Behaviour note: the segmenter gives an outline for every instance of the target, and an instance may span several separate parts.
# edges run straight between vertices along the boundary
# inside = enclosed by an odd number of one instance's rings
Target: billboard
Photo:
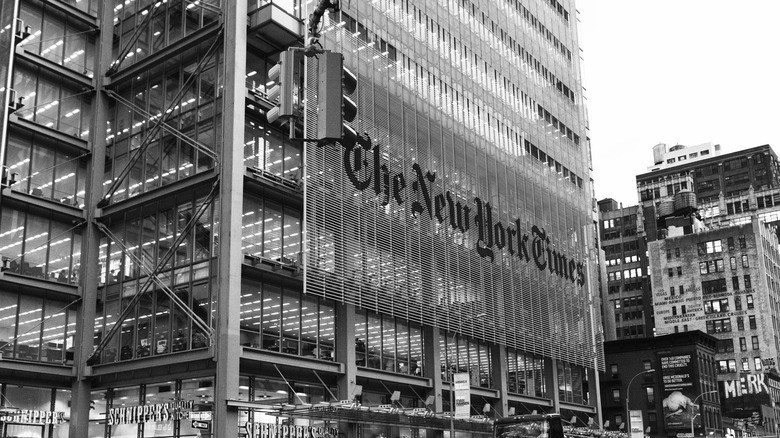
[[[470,388],[469,373],[456,373],[453,375],[455,395],[455,405],[454,416],[457,418],[469,418],[470,414]]]
[[[760,373],[756,374],[746,374],[739,376],[739,379],[722,381],[722,416],[737,419],[745,419],[745,423],[752,426],[762,423],[762,405],[771,406],[770,388],[780,388],[780,380],[768,373]]]
[[[641,410],[629,410],[630,429],[629,433],[631,438],[644,438],[644,428],[642,412]]]
[[[695,374],[693,358],[691,354],[679,354],[681,355],[664,356],[660,357],[661,365],[664,423],[666,429],[690,429],[692,418],[694,427],[701,427],[700,417],[696,415],[693,401],[696,397],[697,390],[694,386]]]

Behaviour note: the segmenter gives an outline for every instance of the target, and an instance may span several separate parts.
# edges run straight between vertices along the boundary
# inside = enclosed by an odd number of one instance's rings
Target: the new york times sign
[[[408,203],[411,190],[411,212],[416,217],[427,214],[430,219],[449,226],[453,230],[465,233],[470,229],[473,223],[477,230],[478,239],[474,249],[482,257],[495,261],[496,251],[505,251],[510,255],[533,265],[540,271],[547,271],[581,287],[585,283],[584,264],[551,247],[551,237],[544,229],[534,225],[528,230],[523,230],[519,218],[510,224],[494,220],[492,206],[477,196],[470,205],[460,200],[449,191],[435,192],[436,174],[424,170],[416,163],[412,165],[414,176],[410,181],[403,172],[392,174],[386,163],[381,160],[380,147],[367,141],[344,146],[343,167],[350,181],[358,191],[372,190],[379,199],[384,207],[393,202],[400,206]]]

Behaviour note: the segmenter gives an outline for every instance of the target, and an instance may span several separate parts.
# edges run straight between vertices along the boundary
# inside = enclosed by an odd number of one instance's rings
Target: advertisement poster
[[[720,382],[722,386],[722,416],[737,419],[744,419],[746,425],[754,426],[763,423],[762,406],[772,406],[772,401],[770,395],[770,389],[780,388],[780,379],[768,373],[742,374],[737,380],[727,380]]]
[[[456,373],[453,375],[455,392],[455,418],[470,418],[470,384],[469,373]]]
[[[682,355],[666,356],[661,356],[661,370],[663,393],[663,402],[664,424],[667,429],[683,429],[690,430],[692,417],[694,427],[701,427],[701,421],[699,416],[694,417],[696,409],[693,405],[693,401],[696,397],[694,366],[691,353]]]
[[[644,438],[644,429],[642,411],[640,410],[629,410],[630,430],[630,438]]]

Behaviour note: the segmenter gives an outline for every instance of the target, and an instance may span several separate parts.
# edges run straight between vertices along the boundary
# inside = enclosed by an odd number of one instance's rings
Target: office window
[[[676,269],[677,273],[678,276],[682,276],[682,268],[678,266]]]
[[[754,315],[750,315],[748,318],[749,320],[749,328],[753,330],[757,329],[756,317]]]
[[[666,255],[667,261],[671,261],[672,257],[672,251],[671,249],[667,249],[666,251]]]
[[[754,350],[758,350],[760,349],[759,345],[759,341],[758,336],[752,336],[751,339],[752,345],[752,349]]]
[[[739,289],[739,281],[737,276],[732,276],[732,288],[734,291],[738,291]]]
[[[746,299],[747,309],[750,310],[754,308],[754,304],[753,297],[752,295],[746,295]]]
[[[731,251],[735,249],[734,242],[734,238],[732,237],[728,237],[727,240],[727,245],[729,250]]]
[[[333,332],[335,325],[333,318],[335,314],[334,304],[321,298],[302,294],[298,291],[285,288],[272,281],[247,280],[242,281],[241,308],[241,341],[244,346],[325,360],[334,360],[334,343]],[[307,315],[320,315],[319,324],[316,318],[312,319]],[[284,318],[279,313],[280,307],[285,309]],[[357,336],[364,337],[366,333],[362,332]]]
[[[654,392],[654,388],[652,387],[645,387],[646,396],[646,400],[649,405],[653,405],[655,402]]]
[[[679,287],[679,294],[682,295],[684,294],[684,287],[685,286],[681,285]]]
[[[618,364],[611,364],[610,367],[610,369],[612,376],[617,376],[618,374]]]
[[[620,388],[613,388],[612,391],[613,402],[620,403],[621,401],[621,393]]]
[[[721,353],[734,352],[734,341],[731,337],[726,339],[719,339],[717,342],[717,349],[718,353]]]
[[[739,245],[740,249],[746,249],[747,245],[746,244],[746,240],[745,236],[741,236],[737,239],[739,240]]]
[[[737,295],[735,295],[734,298],[734,306],[736,311],[742,310],[742,304],[741,297],[740,297]]]
[[[737,264],[736,257],[730,257],[730,266],[731,270],[736,270],[737,268]]]
[[[742,316],[738,316],[736,320],[737,320],[737,330],[740,331],[744,330],[744,317]]]
[[[0,291],[0,342],[2,357],[58,364],[72,364],[74,357],[74,338],[75,334],[77,306],[71,305],[66,301],[56,301],[22,293]]]
[[[715,240],[711,241],[698,243],[697,247],[699,255],[704,255],[709,254],[718,253],[722,251],[722,244],[721,240]]]
[[[668,268],[668,276],[673,278],[674,274],[673,268]]]
[[[701,282],[703,294],[726,292],[727,288],[726,283],[726,278],[719,278],[719,279],[704,281]]]
[[[750,371],[749,359],[747,358],[741,358],[741,370],[744,371]]]
[[[762,370],[762,362],[760,357],[755,357],[754,360],[754,368],[757,372],[758,371]]]
[[[55,282],[77,284],[80,270],[81,239],[82,227],[73,224],[61,222],[50,215],[38,215],[34,209],[17,210],[10,206],[5,206],[0,215],[0,246],[3,258],[8,260],[8,272]],[[114,258],[121,259],[121,251]]]
[[[749,266],[749,259],[748,255],[742,255],[742,267],[744,268],[748,268]]]
[[[739,340],[740,347],[740,351],[747,351],[747,345],[746,340],[744,337],[740,337]]]
[[[679,258],[681,254],[680,249],[681,248],[677,247],[675,249],[675,257],[678,258]]]
[[[724,319],[710,320],[706,321],[706,329],[707,333],[724,333],[732,331],[730,319],[728,318],[722,318]]]
[[[705,314],[725,312],[729,312],[729,303],[728,298],[709,300],[704,302],[704,306]]]
[[[746,289],[750,289],[752,288],[752,284],[750,275],[744,275],[744,288]]]
[[[675,295],[675,290],[674,286],[671,286],[670,289],[670,295],[673,296]]]

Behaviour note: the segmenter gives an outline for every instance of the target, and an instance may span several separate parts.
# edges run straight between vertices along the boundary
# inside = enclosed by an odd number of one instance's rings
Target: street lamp
[[[626,390],[626,411],[627,417],[626,415],[627,432],[630,438],[631,431],[630,420],[630,406],[629,402],[630,390],[631,385],[635,378],[643,374],[654,372],[655,370],[651,368],[647,370],[642,371],[634,375],[630,380]]]
[[[450,420],[450,438],[454,438],[455,436],[454,426],[455,408],[455,396],[454,392],[455,388],[454,377],[454,373],[452,373],[450,379],[450,407],[451,411]],[[484,312],[461,320],[456,329],[452,334],[450,345],[455,342],[455,338],[463,326],[464,322],[472,320],[472,319],[487,316]],[[448,353],[447,358],[447,371],[449,374],[450,366],[450,356]],[[457,345],[454,352],[457,353]]]
[[[713,391],[708,391],[700,394],[695,398],[691,404],[692,410],[696,407],[697,407],[696,403],[701,396],[708,394],[715,393],[719,392],[716,390],[711,390]],[[693,414],[693,412],[692,411],[691,422],[691,438],[695,437],[694,432],[694,419],[701,414],[699,413]]]

